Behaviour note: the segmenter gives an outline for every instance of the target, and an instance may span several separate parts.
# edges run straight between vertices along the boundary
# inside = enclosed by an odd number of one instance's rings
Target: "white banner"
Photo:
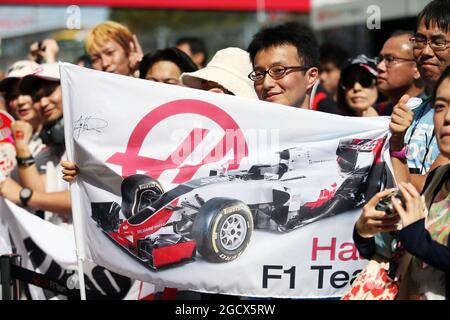
[[[11,238],[17,254],[21,255],[21,265],[25,268],[66,284],[67,288],[74,289],[79,287],[76,252],[73,229],[68,225],[64,227],[46,221],[17,206],[9,201],[0,198],[0,210],[1,214],[0,225],[0,246],[2,254],[12,253],[12,246],[9,240]],[[137,283],[132,287],[133,281],[129,278],[118,275],[92,263],[84,263],[85,282],[90,296],[100,300],[104,297],[119,299],[138,299],[143,297],[141,283]],[[37,300],[50,299],[68,299],[63,295],[59,295],[52,291],[43,289],[34,285],[30,285],[26,287],[26,297]]]
[[[92,261],[115,272],[158,285],[200,291],[252,296],[293,297],[339,297],[349,286],[356,273],[367,263],[358,256],[352,240],[353,225],[365,200],[391,181],[391,175],[383,160],[387,154],[388,118],[349,118],[283,106],[275,104],[168,85],[86,69],[64,63],[60,65],[64,108],[66,143],[69,158],[80,167],[80,175],[71,190],[78,252],[81,258]]]

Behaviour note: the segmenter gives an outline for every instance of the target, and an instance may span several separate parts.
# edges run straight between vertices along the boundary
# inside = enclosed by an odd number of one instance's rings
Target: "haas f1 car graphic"
[[[91,203],[92,217],[105,234],[116,244],[146,266],[154,270],[195,259],[196,251],[206,260],[212,262],[227,262],[238,258],[248,245],[254,228],[275,228],[282,232],[289,231],[321,219],[356,208],[384,187],[392,178],[381,159],[384,139],[351,139],[340,141],[336,153],[327,163],[314,169],[311,165],[310,153],[306,148],[300,147],[284,150],[279,153],[279,162],[275,165],[254,165],[247,170],[211,171],[210,176],[189,181],[165,193],[159,181],[145,175],[133,175],[124,179],[121,186],[122,203],[111,202]],[[330,180],[324,186],[323,177],[328,175]],[[335,167],[328,172],[324,173],[330,165]]]

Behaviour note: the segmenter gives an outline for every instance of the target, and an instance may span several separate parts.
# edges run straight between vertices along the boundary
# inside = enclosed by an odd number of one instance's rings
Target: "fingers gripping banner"
[[[384,160],[387,154],[388,120],[384,118],[350,118],[298,109],[265,102],[163,84],[90,70],[67,64],[61,64],[66,141],[69,157],[80,167],[80,173],[72,188],[75,228],[81,240],[78,247],[81,256],[120,274],[166,287],[241,295],[284,297],[329,297],[342,295],[356,274],[367,263],[358,255],[352,240],[353,226],[365,201],[386,185],[392,183],[392,176]]]

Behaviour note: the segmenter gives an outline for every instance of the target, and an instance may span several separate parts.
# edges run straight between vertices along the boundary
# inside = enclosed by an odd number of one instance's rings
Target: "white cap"
[[[40,86],[41,80],[54,81],[59,82],[60,80],[59,66],[58,63],[45,63],[47,64],[42,64],[33,70],[32,74],[25,76],[22,80],[20,84],[20,92],[23,94],[31,94],[37,90]]]
[[[206,67],[194,72],[184,73],[181,76],[181,80],[183,84],[189,87],[200,89],[202,80],[212,81],[217,83],[237,96],[258,99],[254,87],[253,82],[247,76],[253,71],[248,52],[239,48],[230,47],[218,51],[207,65]]]
[[[29,60],[20,60],[11,65],[7,71],[6,77],[0,82],[0,91],[5,91],[9,90],[10,86],[19,79],[28,75],[32,74],[35,69],[39,66],[36,62]]]

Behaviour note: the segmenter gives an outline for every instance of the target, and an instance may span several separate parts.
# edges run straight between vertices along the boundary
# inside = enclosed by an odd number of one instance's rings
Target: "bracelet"
[[[397,158],[403,160],[407,158],[408,145],[406,144],[405,144],[402,149],[398,151],[394,151],[390,150],[390,153],[391,157]]]
[[[34,164],[35,164],[35,158],[33,156],[29,156],[29,157],[22,158],[20,157],[16,157],[17,161],[19,167],[28,167]]]

